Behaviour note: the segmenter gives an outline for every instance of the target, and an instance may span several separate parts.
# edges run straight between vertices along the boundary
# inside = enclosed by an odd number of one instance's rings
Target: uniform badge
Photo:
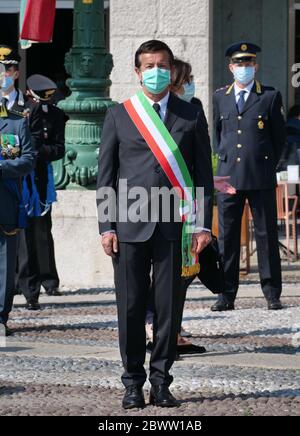
[[[246,44],[242,44],[244,45],[241,45],[241,50],[245,52],[246,51],[248,50],[248,46]]]
[[[258,128],[261,130],[265,129],[264,128],[264,123],[261,119],[258,123]]]

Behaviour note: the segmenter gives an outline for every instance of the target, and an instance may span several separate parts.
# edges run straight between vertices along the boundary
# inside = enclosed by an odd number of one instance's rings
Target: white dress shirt
[[[245,91],[244,98],[245,103],[249,97],[252,90],[254,84],[254,80],[245,88],[240,88],[236,82],[234,86],[236,102],[237,104],[240,98],[240,93],[241,91]]]
[[[152,107],[155,103],[160,105],[160,116],[163,122],[164,121],[165,121],[167,109],[168,101],[169,101],[170,93],[168,93],[163,99],[157,102],[155,102],[147,96],[145,94],[145,96],[151,105]]]
[[[7,101],[7,109],[10,110],[12,108],[14,104],[18,94],[16,89],[14,89],[11,93],[7,95],[3,95],[3,96]]]

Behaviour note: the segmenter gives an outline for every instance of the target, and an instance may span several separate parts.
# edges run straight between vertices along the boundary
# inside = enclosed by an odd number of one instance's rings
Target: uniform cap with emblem
[[[57,88],[57,85],[52,80],[45,76],[38,74],[34,74],[27,79],[27,85],[29,89],[32,96],[39,100],[44,101],[49,101],[55,92]]]
[[[252,43],[242,41],[237,43],[233,44],[227,48],[225,56],[230,58],[231,62],[234,63],[240,63],[244,62],[255,61],[257,57],[257,53],[261,52],[261,48],[258,46]]]
[[[6,45],[0,43],[0,63],[1,63],[5,65],[17,65],[21,62],[21,58],[16,49]]]

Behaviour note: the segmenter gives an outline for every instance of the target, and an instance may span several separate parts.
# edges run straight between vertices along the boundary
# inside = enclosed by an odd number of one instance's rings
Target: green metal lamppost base
[[[66,127],[65,136],[66,154],[64,159],[54,164],[54,175],[57,189],[80,190],[91,190],[96,188],[98,165],[97,161],[104,119],[108,108],[116,104],[108,97],[111,84],[109,77],[113,67],[112,55],[107,50],[105,46],[104,29],[104,7],[103,0],[74,0],[74,7],[73,47],[66,56],[65,66],[67,71],[72,77],[66,82],[73,93],[65,100],[60,102],[59,106],[69,117]]]

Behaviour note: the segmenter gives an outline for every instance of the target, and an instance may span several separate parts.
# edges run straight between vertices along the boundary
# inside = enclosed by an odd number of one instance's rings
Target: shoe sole
[[[125,410],[140,409],[144,409],[146,406],[146,404],[143,404],[139,405],[127,405],[129,406],[122,405],[122,408]]]
[[[170,404],[165,404],[163,403],[159,404],[152,398],[150,398],[149,401],[149,403],[151,406],[163,408],[175,408],[179,407],[179,404],[169,405]]]

